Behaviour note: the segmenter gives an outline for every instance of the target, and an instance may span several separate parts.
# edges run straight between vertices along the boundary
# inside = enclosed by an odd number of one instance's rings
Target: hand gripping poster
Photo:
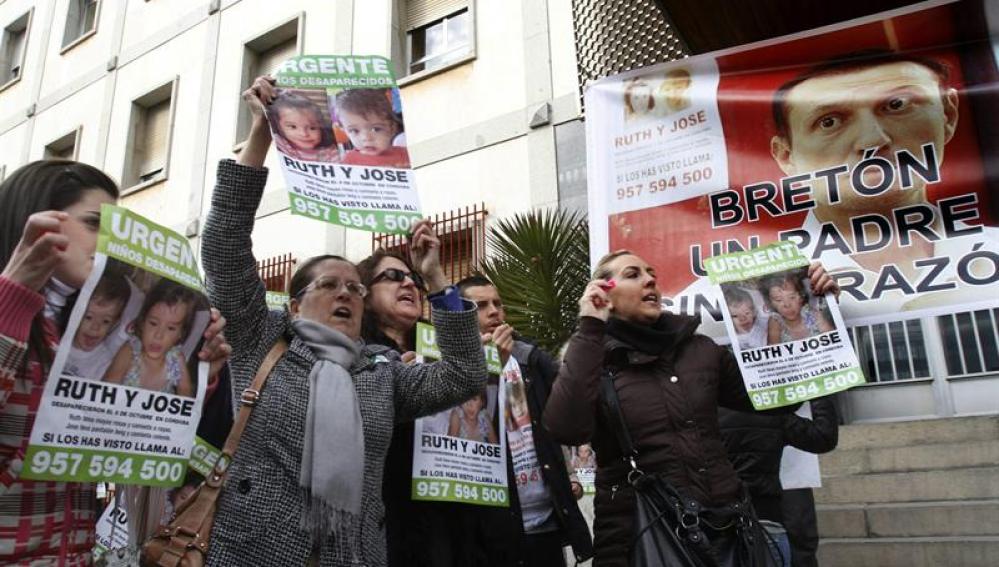
[[[501,395],[511,380],[515,382],[519,379],[520,369],[513,357],[501,368],[498,352],[494,346],[486,345],[485,351],[489,377],[486,389],[455,407],[416,420],[414,435],[414,451],[412,475],[412,500],[457,502],[476,505],[509,507],[507,469],[507,432],[515,421],[505,395]],[[424,359],[439,359],[440,354],[436,346],[434,328],[430,325],[419,323],[417,329],[417,354]]]
[[[180,485],[186,473],[206,388],[208,366],[195,357],[211,314],[193,251],[184,237],[123,208],[103,205],[94,267],[77,299],[51,369],[30,438],[22,476],[29,479],[84,482],[105,481],[121,484],[169,487]]]
[[[404,234],[420,219],[420,207],[407,146],[401,99],[388,59],[375,56],[349,56],[305,55],[286,60],[275,74],[278,96],[267,109],[267,116],[288,190],[292,213],[340,225],[368,231]]]
[[[592,259],[614,250],[629,249],[656,266],[665,310],[703,317],[701,332],[722,339],[724,299],[708,280],[704,264],[709,257],[749,250],[774,241],[793,242],[809,260],[820,261],[841,286],[840,308],[848,325],[868,325],[999,306],[999,152],[999,68],[989,28],[998,29],[997,12],[984,0],[932,1],[816,30],[628,72],[595,82],[586,92],[589,204]]]
[[[831,294],[816,296],[812,291],[808,276],[809,262],[793,242],[780,242],[745,252],[710,257],[705,264],[711,282],[719,286],[724,300],[724,322],[750,398],[755,409],[762,410],[793,404],[839,392],[864,383],[864,377],[835,300]]]

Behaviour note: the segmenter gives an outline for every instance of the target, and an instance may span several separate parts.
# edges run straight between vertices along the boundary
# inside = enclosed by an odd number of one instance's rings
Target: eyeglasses
[[[407,272],[394,268],[388,268],[373,278],[371,284],[373,285],[383,280],[387,280],[399,283],[403,282],[408,277],[411,279],[416,287],[422,290],[426,289],[424,280],[421,275],[415,272]]]
[[[298,299],[307,292],[314,289],[321,293],[333,295],[339,293],[341,289],[345,289],[351,294],[363,299],[369,293],[365,285],[355,281],[345,281],[335,276],[321,275],[314,280],[295,295],[295,298]]]

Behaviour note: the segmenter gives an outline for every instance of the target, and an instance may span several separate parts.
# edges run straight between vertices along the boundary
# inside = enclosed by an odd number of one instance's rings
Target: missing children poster
[[[407,146],[401,99],[388,59],[376,56],[305,55],[292,58],[283,63],[275,74],[279,95],[268,108],[267,114],[280,163],[288,189],[292,213],[335,224],[368,231],[404,234],[422,217]]]
[[[999,67],[988,23],[999,24],[999,13],[982,0],[928,2],[799,34],[632,71],[597,81],[585,93],[592,259],[617,249],[630,249],[657,267],[665,310],[703,317],[702,333],[724,338],[722,294],[708,281],[706,263],[711,257],[754,249],[775,242],[792,242],[809,261],[820,261],[841,286],[840,306],[847,325],[875,324],[999,306],[999,118]]]
[[[455,407],[415,420],[412,499],[417,500],[457,502],[475,505],[509,507],[507,476],[507,430],[521,432],[516,407],[511,410],[507,397],[507,384],[519,382],[520,368],[512,356],[505,367],[501,367],[497,348],[487,344],[485,352],[490,377],[485,390]],[[434,327],[420,322],[417,328],[417,355],[425,359],[439,359],[440,353],[436,346]],[[522,413],[527,413],[525,397]]]
[[[193,250],[183,236],[123,208],[103,204],[94,267],[77,299],[48,377],[27,450],[22,476],[29,479],[83,482],[107,481],[116,483],[167,487],[180,485],[188,467],[207,382],[208,365],[195,357],[211,315]]]
[[[749,395],[755,409],[762,410],[793,404],[842,391],[864,383],[864,377],[838,307],[830,293],[826,297],[814,295],[807,274],[809,262],[793,242],[781,242],[749,251],[710,257],[705,264],[711,283],[719,285],[724,301],[723,312],[725,325]]]

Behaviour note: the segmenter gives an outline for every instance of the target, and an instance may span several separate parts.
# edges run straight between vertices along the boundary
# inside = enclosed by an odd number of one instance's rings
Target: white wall
[[[28,159],[41,157],[44,146],[82,124],[79,157],[120,179],[124,173],[132,101],[176,77],[178,81],[167,179],[123,198],[123,204],[179,230],[208,213],[217,160],[236,156],[236,124],[241,100],[244,43],[297,16],[304,17],[300,42],[305,53],[391,54],[400,50],[399,34],[392,29],[392,15],[402,9],[401,0],[281,0],[223,0],[218,11],[209,14],[210,0],[102,1],[96,34],[62,54],[60,50],[69,0],[7,0],[0,3],[0,23],[13,20],[31,6],[35,7],[23,80],[0,94],[0,165],[7,164],[8,173]],[[474,0],[476,52],[473,61],[406,85],[402,88],[408,136],[424,211],[432,214],[483,202],[492,219],[556,201],[554,139],[550,125],[529,129],[530,115],[539,103],[552,102],[565,120],[579,115],[570,0]],[[291,252],[300,258],[330,251],[358,259],[370,253],[371,235],[289,215],[283,182],[272,151],[266,162],[271,171],[254,236],[254,249],[259,258]],[[30,118],[23,111],[35,102],[38,112]]]

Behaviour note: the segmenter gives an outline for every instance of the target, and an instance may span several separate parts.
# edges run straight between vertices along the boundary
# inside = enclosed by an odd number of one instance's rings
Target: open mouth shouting
[[[642,296],[642,302],[654,305],[659,306],[660,302],[660,297],[659,292],[653,291]]]
[[[332,315],[334,319],[350,320],[352,316],[352,312],[350,308],[345,306],[341,306],[334,309]]]
[[[411,305],[417,305],[417,301],[415,292],[409,290],[405,290],[398,294],[396,299],[398,303],[406,304]]]

